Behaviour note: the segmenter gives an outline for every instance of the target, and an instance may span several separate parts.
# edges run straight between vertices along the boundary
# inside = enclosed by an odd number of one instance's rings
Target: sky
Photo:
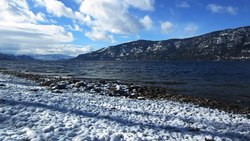
[[[126,42],[143,39],[150,40],[165,40],[175,38],[185,38],[205,34],[213,31],[250,25],[250,0],[0,0],[0,52],[12,54],[63,54],[75,56],[96,50],[101,48],[115,45]]]

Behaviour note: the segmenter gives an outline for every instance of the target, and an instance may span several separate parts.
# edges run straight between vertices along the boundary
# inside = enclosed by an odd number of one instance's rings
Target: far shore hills
[[[38,54],[20,55],[14,55],[10,54],[0,53],[0,60],[63,60],[84,61],[88,60],[101,61],[154,61],[177,60],[239,60],[250,60],[250,26],[246,26],[233,29],[227,29],[213,32],[202,35],[189,38],[181,39],[173,39],[158,41],[143,40],[139,40],[121,44],[100,49],[86,54],[82,54],[74,58],[70,56],[60,54],[42,55]]]

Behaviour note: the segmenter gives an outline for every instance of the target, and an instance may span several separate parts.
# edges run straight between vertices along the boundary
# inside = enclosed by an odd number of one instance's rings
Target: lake
[[[191,95],[203,97],[214,98],[231,102],[238,102],[245,105],[250,106],[250,61],[163,61],[153,61],[149,62],[131,61],[124,62],[116,61],[84,61],[80,62],[60,61],[6,61],[0,60],[0,68],[6,68],[6,69],[23,71],[33,73],[50,75],[55,76],[59,75],[62,76],[72,76],[76,78],[101,79],[116,80],[128,83],[133,83],[137,84],[159,86],[172,89],[179,94]]]

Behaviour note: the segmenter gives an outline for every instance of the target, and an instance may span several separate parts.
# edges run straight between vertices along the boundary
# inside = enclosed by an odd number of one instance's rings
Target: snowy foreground
[[[10,76],[0,74],[0,140],[60,140],[132,140],[203,140],[250,140],[250,120],[241,115],[230,114],[216,110],[200,107],[190,104],[183,104],[175,102],[167,101],[136,100],[119,97],[109,97],[96,94],[64,92],[59,94],[51,92],[45,88],[38,86],[30,81]]]

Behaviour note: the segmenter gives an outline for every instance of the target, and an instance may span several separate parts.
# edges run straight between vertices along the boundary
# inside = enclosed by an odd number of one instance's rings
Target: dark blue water
[[[99,61],[75,62],[55,62],[57,61],[49,62],[37,61],[33,62],[17,61],[0,61],[0,68],[5,68],[41,74],[54,75],[73,76],[79,78],[107,79],[112,80],[119,80],[125,82],[131,82],[139,84],[160,86],[175,90],[176,93],[206,97],[211,97],[228,101],[244,103],[250,105],[250,61],[240,61],[196,62],[179,61],[159,62],[156,61],[152,62],[139,62],[135,61],[127,62],[121,62],[111,61],[107,62]]]

